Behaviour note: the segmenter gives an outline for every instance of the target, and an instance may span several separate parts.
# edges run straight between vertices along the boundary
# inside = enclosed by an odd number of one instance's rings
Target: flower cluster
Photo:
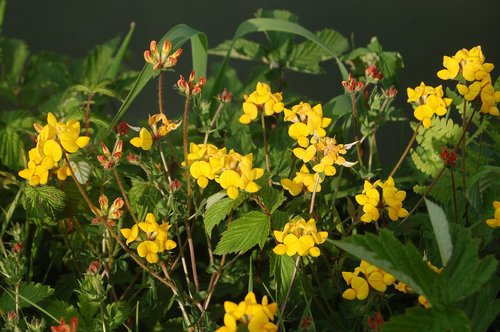
[[[260,305],[257,301],[255,294],[250,291],[246,296],[244,301],[237,304],[229,301],[225,301],[224,306],[225,311],[224,320],[224,325],[216,330],[216,332],[230,332],[243,331],[243,330],[251,332],[273,332],[278,331],[278,327],[272,322],[278,307],[276,303],[268,303],[268,297],[264,296]]]
[[[406,217],[409,213],[402,205],[402,203],[406,197],[406,192],[396,188],[393,178],[389,177],[385,182],[378,180],[372,184],[365,179],[363,192],[355,196],[356,201],[362,206],[364,214],[361,217],[361,221],[368,223],[379,220],[380,215],[380,210],[386,209],[391,220],[396,221],[400,218]],[[381,198],[379,188],[382,188],[382,201]]]
[[[356,93],[360,91],[364,88],[365,84],[363,82],[356,80],[349,72],[348,79],[349,80],[342,81],[342,84],[347,93],[353,94]],[[368,71],[366,74],[368,75]]]
[[[381,72],[380,68],[372,64],[373,65],[369,65],[365,70],[365,75],[367,79],[367,82],[371,82],[376,83],[381,80],[382,80],[384,76]]]
[[[490,74],[494,67],[493,63],[486,63],[485,58],[480,46],[476,46],[469,50],[465,49],[458,50],[453,57],[447,56],[443,56],[443,66],[446,68],[438,71],[437,76],[444,80],[455,79],[461,81],[457,86],[458,92],[468,101],[472,101],[479,97],[481,104],[481,113],[490,114],[496,116],[500,115],[497,105],[500,100],[500,91],[495,91]],[[465,79],[464,83],[461,78]]]
[[[211,144],[197,144],[191,143],[187,162],[191,176],[196,179],[197,183],[201,188],[205,188],[208,184],[210,180],[215,180],[222,188],[226,190],[228,196],[233,199],[237,199],[240,190],[250,193],[256,193],[260,188],[254,181],[262,177],[263,173],[263,168],[253,168],[253,154],[242,155],[231,149],[228,153],[226,148],[219,149],[215,146]]]
[[[408,103],[412,103],[415,107],[414,114],[415,118],[420,121],[425,128],[429,128],[432,122],[432,118],[435,114],[439,116],[444,116],[447,112],[447,107],[451,105],[452,100],[449,98],[443,98],[444,94],[442,86],[440,85],[436,87],[426,86],[423,81],[421,84],[413,89],[411,88],[407,88]]]
[[[206,79],[203,75],[199,78],[198,82],[195,82],[195,72],[196,71],[192,70],[189,77],[188,81],[187,82],[181,74],[180,77],[178,81],[177,82],[177,88],[181,94],[188,97],[198,95],[201,91],[202,87],[206,84]]]
[[[110,208],[108,199],[106,195],[102,194],[99,198],[99,203],[100,207],[99,214],[102,217],[97,217],[92,220],[93,223],[99,223],[104,217],[104,221],[111,226],[113,226],[116,224],[115,220],[119,219],[123,215],[124,211],[120,209],[124,206],[124,200],[120,197],[114,200],[114,201]]]
[[[89,142],[90,138],[86,136],[80,136],[80,123],[76,120],[70,120],[66,123],[58,122],[55,116],[49,112],[47,116],[47,123],[44,127],[38,124],[33,125],[38,133],[36,147],[29,151],[29,157],[28,168],[19,171],[19,176],[28,180],[30,185],[35,186],[40,184],[43,185],[47,183],[51,173],[56,173],[59,180],[65,180],[71,174],[66,161],[70,157],[67,155],[77,152],[81,148],[85,147]]]
[[[446,167],[456,167],[458,163],[458,156],[455,149],[449,149],[449,150],[444,146],[443,145],[442,150],[440,156],[444,163]]]
[[[378,291],[384,293],[389,285],[394,284],[395,280],[394,276],[380,269],[364,260],[361,260],[360,265],[354,269],[354,272],[350,272],[342,271],[342,276],[350,288],[347,289],[343,292],[342,297],[348,300],[352,300],[356,299],[363,300],[367,298],[369,293],[369,286]],[[361,272],[364,275],[360,275]]]
[[[99,162],[103,167],[105,169],[109,169],[117,165],[122,157],[123,141],[118,139],[111,153],[107,146],[103,143],[101,143],[101,147],[103,154],[104,155],[98,155],[97,158]]]
[[[316,226],[316,221],[312,218],[307,222],[302,218],[298,219],[295,219],[289,222],[284,226],[283,231],[279,231],[275,230],[273,233],[276,240],[279,244],[272,251],[278,255],[284,255],[293,256],[297,254],[301,256],[309,255],[313,257],[318,257],[321,253],[319,248],[315,246],[324,243],[329,235],[326,231],[318,232]]]
[[[150,50],[146,50],[144,53],[144,57],[145,61],[153,65],[153,70],[165,70],[172,67],[176,65],[178,59],[182,53],[182,48],[177,49],[174,53],[170,54],[172,49],[172,45],[170,40],[166,39],[163,44],[161,50],[158,50],[157,44],[158,43],[154,40],[150,42]]]
[[[151,128],[151,132],[147,129],[143,127],[139,131],[139,136],[132,138],[129,142],[134,146],[140,148],[147,151],[151,149],[153,142],[168,134],[170,132],[176,129],[180,126],[180,122],[176,123],[169,120],[163,113],[160,113],[149,116],[148,123],[149,127]],[[158,124],[161,122],[161,125]]]
[[[495,210],[494,214],[494,218],[486,220],[487,225],[493,228],[495,228],[500,227],[500,201],[494,201],[493,203],[493,207]]]
[[[243,112],[244,114],[239,117],[239,122],[243,124],[248,124],[257,118],[259,111],[263,112],[267,116],[271,116],[276,113],[281,113],[284,109],[284,105],[282,101],[282,96],[280,92],[272,93],[270,86],[266,83],[258,82],[256,86],[256,90],[249,95],[244,95]]]
[[[295,140],[299,146],[293,149],[293,154],[304,163],[300,170],[293,179],[282,179],[281,183],[284,188],[289,191],[291,195],[296,196],[305,189],[310,192],[317,191],[321,191],[320,183],[324,180],[320,175],[332,176],[336,174],[336,170],[333,164],[351,167],[356,163],[347,162],[342,155],[347,153],[347,150],[351,148],[354,144],[337,144],[336,138],[327,137],[325,128],[331,123],[331,119],[323,116],[322,106],[319,104],[313,107],[309,103],[302,103],[293,106],[291,110],[285,109],[285,121],[293,122],[288,131],[289,136]],[[315,173],[311,174],[306,164],[309,163]]]
[[[134,225],[132,228],[124,228],[120,229],[121,234],[126,238],[126,244],[128,245],[135,241],[139,241],[140,243],[137,247],[137,251],[140,257],[145,257],[149,263],[156,263],[160,260],[158,254],[168,250],[174,249],[177,245],[174,241],[168,238],[168,231],[171,226],[167,221],[160,224],[157,223],[153,214],[148,212],[144,221]],[[143,236],[139,236],[139,229],[143,232]]]

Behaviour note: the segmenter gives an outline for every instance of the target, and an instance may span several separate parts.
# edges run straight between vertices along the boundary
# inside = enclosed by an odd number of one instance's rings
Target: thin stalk
[[[285,311],[287,302],[288,302],[294,283],[294,282],[298,268],[298,265],[300,261],[300,256],[298,255],[297,254],[296,258],[293,271],[292,272],[290,284],[288,289],[283,303],[281,307],[280,315],[278,325],[280,325],[279,322],[283,321]]]
[[[467,225],[468,221],[468,201],[465,196],[466,188],[467,190],[466,175],[466,142],[463,138],[462,143],[462,156],[461,160],[462,168],[462,190],[464,194],[465,201],[464,208],[464,212],[465,222]],[[469,123],[471,122],[472,122],[472,116],[474,115],[474,111],[468,123],[466,121],[466,117],[467,101],[464,99],[463,115],[462,120],[462,126],[464,129],[464,137],[465,137],[466,126],[468,127]]]
[[[354,123],[355,131],[355,139],[358,143],[357,145],[356,143],[356,148],[358,159],[361,169],[364,169],[361,151],[361,145],[359,142],[359,129],[358,124],[357,103],[357,99],[354,94],[351,94],[351,98],[353,110]]]
[[[197,271],[196,266],[196,261],[193,241],[192,237],[191,226],[188,219],[185,222],[188,244],[190,255],[192,273],[196,291],[199,292],[199,284]],[[183,141],[184,159],[187,165],[188,155],[188,131],[187,133],[188,125],[189,97],[189,96],[186,96],[185,106],[184,110],[183,137]],[[188,216],[190,215],[191,207],[192,189],[191,185],[191,181],[188,167],[186,167],[185,175],[187,183],[187,212]]]
[[[207,144],[209,135],[218,118],[219,117],[224,105],[223,103],[220,103],[216,111],[208,129],[206,133],[205,132],[204,143],[202,144]]]
[[[267,138],[266,131],[264,115],[264,112],[261,112],[261,122],[263,138],[264,146],[265,150],[265,154],[266,168],[267,172],[270,172],[270,168],[269,153]]]
[[[160,73],[158,77],[158,103],[159,113],[162,114],[163,114],[163,72],[160,71]]]
[[[179,308],[180,308],[183,315],[183,317],[187,326],[190,326],[191,324],[189,317],[182,302],[178,299],[177,298],[178,305],[179,303]],[[162,263],[161,266],[163,272],[167,280],[169,280],[172,282],[173,282],[168,272],[164,263]],[[172,290],[175,296],[179,297],[180,294],[179,293],[176,288],[173,288]]]
[[[208,294],[203,306],[206,311],[207,309],[214,291],[222,272],[225,263],[226,255],[222,255],[220,266],[218,270],[213,276],[213,278],[211,278],[211,283],[208,288],[207,293],[208,291]]]
[[[453,170],[450,166],[449,171],[450,169],[450,173],[452,185],[453,202],[454,208],[454,219],[456,224],[458,224],[458,210],[457,206],[456,189],[455,179]]]
[[[162,148],[160,144],[159,149],[161,158],[163,166],[167,175],[168,181],[170,186],[172,183],[172,181],[170,173],[166,159],[164,155],[163,149]]]
[[[114,175],[116,179],[125,203],[135,223],[138,224],[139,222],[132,208],[126,192],[124,188],[120,177],[116,169],[116,167],[113,167],[112,170]]]
[[[89,136],[89,120],[91,108],[91,105],[94,94],[91,92],[89,92],[87,101],[86,105],[85,122],[85,130],[86,136]]]
[[[319,185],[320,176],[318,172],[317,175],[318,175],[314,186],[312,195],[311,200],[309,212],[309,218],[311,218],[314,208],[315,199],[316,195],[317,186]]]
[[[419,123],[416,128],[406,148],[395,166],[389,175],[389,177],[395,176],[394,175],[400,166],[410,150],[416,138],[418,132],[421,126],[421,123]]]
[[[19,308],[20,310],[19,301],[19,292],[20,282],[22,281],[18,281],[15,286],[15,307],[16,317],[19,317]]]

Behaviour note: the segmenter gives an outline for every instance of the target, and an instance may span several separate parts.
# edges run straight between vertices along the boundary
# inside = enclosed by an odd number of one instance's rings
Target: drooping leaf
[[[241,195],[235,200],[228,198],[224,198],[210,205],[210,207],[207,203],[207,209],[205,213],[204,223],[207,232],[210,236],[212,231],[214,227],[224,220],[231,211],[233,209],[241,204],[243,200],[243,195]]]
[[[131,38],[135,29],[135,23],[132,21],[129,31],[126,36],[123,40],[120,46],[109,65],[104,76],[105,79],[114,80],[116,77],[123,60],[126,51]]]
[[[490,285],[483,287],[477,292],[459,303],[458,307],[462,309],[471,321],[472,329],[470,330],[479,332],[486,331],[498,317],[500,313],[500,299],[498,298],[499,284],[497,280],[496,286]]]
[[[453,245],[451,239],[448,221],[444,212],[441,207],[432,202],[427,199],[425,199],[430,219],[436,239],[441,258],[442,264],[444,267],[447,264],[452,254],[453,249]]]
[[[348,95],[343,94],[338,96],[337,96],[332,99],[323,106],[323,110],[324,114],[334,114],[334,122],[340,117],[352,113],[352,102]]]
[[[108,69],[111,65],[113,58],[113,56],[117,49],[119,41],[118,36],[109,41],[104,44],[96,46],[88,55],[85,59],[84,70],[82,81],[86,83],[86,85],[94,85],[98,83],[105,79]]]
[[[26,217],[28,221],[43,226],[54,225],[57,221],[57,212],[62,211],[65,205],[65,193],[62,191],[54,187],[46,185],[33,187],[33,186],[26,185],[24,189],[24,200],[23,205],[26,211]]]
[[[433,286],[436,282],[437,276],[424,262],[420,253],[412,243],[403,244],[388,230],[383,229],[376,235],[372,234],[360,235],[353,235],[343,240],[338,241],[332,240],[332,243],[350,254],[365,260],[391,274],[398,280],[402,281],[419,294],[423,294],[432,304],[439,299],[433,291]]]
[[[29,52],[27,44],[21,40],[10,38],[2,38],[0,41],[0,63],[2,63],[2,74],[1,79],[6,81],[10,87],[16,86],[18,83],[24,70],[25,63],[29,55]]]
[[[471,177],[467,179],[467,184],[466,197],[469,202],[477,211],[481,211],[483,204],[483,196],[486,191],[497,183],[498,179],[500,176],[500,167],[496,166],[484,165],[479,168]]]
[[[244,253],[253,247],[258,244],[262,248],[269,234],[270,228],[270,221],[268,216],[258,211],[252,211],[245,214],[239,218],[231,222],[226,231],[222,235],[222,237],[215,250],[214,253],[220,255],[224,254],[241,252]]]
[[[419,307],[415,307],[407,310],[403,315],[399,315],[392,318],[382,326],[381,332],[408,332],[419,331],[434,332],[451,331],[455,332],[470,331],[470,322],[463,312],[463,311],[451,308],[448,308],[444,311],[439,311],[432,308],[430,309],[426,309]]]

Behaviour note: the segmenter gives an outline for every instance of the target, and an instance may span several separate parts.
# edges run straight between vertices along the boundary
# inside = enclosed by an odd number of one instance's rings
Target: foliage
[[[498,231],[500,211],[498,180],[500,169],[498,109],[500,81],[492,79],[493,68],[479,46],[445,58],[438,78],[457,81],[457,86],[419,86],[406,91],[416,120],[394,105],[403,59],[398,52],[385,50],[376,37],[365,46],[350,45],[347,38],[329,27],[313,32],[300,25],[298,16],[286,10],[261,10],[237,27],[232,38],[210,49],[206,34],[182,23],[170,29],[158,42],[152,41],[144,55],[146,62],[140,73],[126,68],[124,61],[136,26],[132,24],[127,34],[96,46],[82,60],[48,52],[33,54],[23,40],[0,36],[0,95],[3,109],[0,116],[1,239],[0,244],[0,315],[6,331],[39,331],[49,327],[87,331],[176,330],[323,331],[415,331],[487,331],[498,318]],[[287,87],[289,71],[301,75],[327,74],[327,61],[337,64],[341,74],[331,80],[345,91],[320,104]],[[395,121],[413,130],[413,137],[394,168],[379,156],[378,134]],[[185,105],[184,114],[163,113],[165,76],[172,75],[177,61],[189,62],[181,48],[190,47],[193,72],[181,74],[174,88]],[[135,123],[123,123],[123,116],[150,81],[158,82],[158,112]],[[251,62],[253,69],[246,78],[231,63],[240,60]]]

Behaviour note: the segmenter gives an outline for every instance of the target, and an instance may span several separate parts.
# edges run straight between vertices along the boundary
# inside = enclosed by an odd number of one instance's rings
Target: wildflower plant
[[[11,101],[23,101],[0,116],[2,199],[0,320],[11,330],[72,330],[92,331],[182,329],[189,331],[388,330],[488,330],[499,313],[495,276],[497,272],[498,234],[498,120],[499,82],[481,46],[461,50],[433,64],[442,83],[434,86],[397,81],[397,74],[402,65],[401,54],[385,50],[375,37],[364,47],[350,49],[348,39],[330,28],[313,33],[298,24],[298,17],[290,12],[259,10],[256,18],[242,22],[236,38],[209,50],[205,34],[185,25],[178,25],[145,51],[143,71],[127,70],[122,60],[135,26],[120,43],[115,40],[95,48],[84,61],[63,61],[47,56],[20,58],[15,81],[0,72],[0,91]],[[324,61],[334,61],[341,71],[330,78],[342,93],[327,100],[312,100],[287,85],[289,71],[319,75]],[[150,80],[157,84],[157,109],[137,110],[138,118],[129,124],[122,119],[127,110],[137,108],[133,102]],[[253,60],[257,69],[251,79],[239,80],[230,58]],[[377,140],[392,121],[413,132],[383,145]],[[42,84],[29,73],[48,67],[59,73],[53,77],[73,77],[65,83]],[[0,61],[22,53],[24,43],[2,37]],[[408,143],[397,162],[389,167],[381,151],[400,141]],[[207,72],[207,54],[225,56],[216,73]],[[250,32],[265,32],[266,48],[246,37]],[[191,64],[189,76],[173,73],[180,62]],[[191,43],[192,63],[181,54]],[[407,98],[405,109],[397,109],[394,100]],[[182,112],[174,110],[174,97],[184,105]],[[165,76],[176,82],[172,90],[164,84]]]

